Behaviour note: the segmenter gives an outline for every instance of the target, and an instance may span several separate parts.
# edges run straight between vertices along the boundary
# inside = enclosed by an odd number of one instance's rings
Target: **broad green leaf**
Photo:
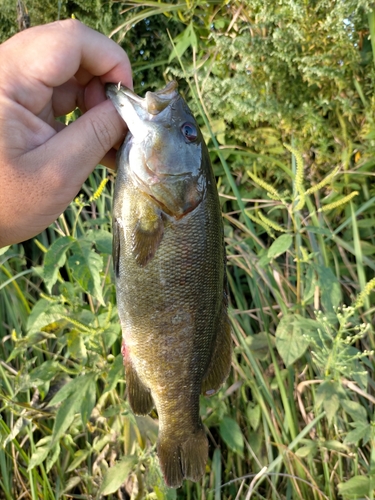
[[[303,303],[305,304],[309,303],[313,299],[318,281],[315,270],[314,270],[313,266],[309,266],[306,274],[304,290],[303,299]]]
[[[80,409],[81,414],[82,422],[84,426],[89,419],[96,402],[96,382],[94,376],[92,376],[89,381],[87,385],[81,394],[81,399],[82,401]]]
[[[102,340],[103,344],[105,347],[105,349],[109,349],[119,337],[121,331],[121,327],[119,323],[112,324],[105,329],[102,333]]]
[[[90,241],[94,243],[99,253],[102,253],[112,255],[112,234],[102,229],[94,230],[91,229],[86,233],[85,238]]]
[[[231,449],[236,453],[243,457],[243,453],[244,445],[243,436],[240,428],[237,422],[233,419],[229,417],[224,417],[221,422],[219,428],[221,436],[230,449]]]
[[[44,445],[46,446],[41,446],[36,448],[35,452],[32,455],[28,465],[28,472],[32,470],[35,467],[41,464],[47,457],[47,456],[51,449],[49,445]]]
[[[371,437],[372,427],[367,421],[358,421],[351,424],[354,428],[354,430],[350,431],[344,439],[344,443],[349,444],[357,444],[363,438],[363,446],[367,443]]]
[[[255,432],[258,428],[260,423],[261,413],[260,405],[256,403],[255,407],[252,403],[249,403],[247,407],[246,415],[251,426],[254,430]]]
[[[30,379],[35,385],[39,385],[48,381],[52,380],[59,371],[59,366],[58,361],[50,360],[43,363],[39,366],[38,366],[29,373]]]
[[[338,484],[338,489],[341,496],[345,499],[357,498],[367,496],[371,494],[370,489],[370,478],[365,476],[355,476],[350,479],[344,483],[344,482]]]
[[[309,442],[305,444],[296,450],[296,455],[301,458],[304,458],[308,456],[314,456],[318,448],[317,443],[313,441],[309,441]]]
[[[87,386],[90,382],[96,375],[92,373],[88,373],[77,377],[71,380],[61,388],[57,394],[53,398],[49,403],[48,406],[54,406],[59,403],[63,401],[73,393],[73,392],[78,393],[84,391]]]
[[[276,347],[287,368],[305,353],[310,341],[306,333],[315,332],[320,323],[306,319],[296,314],[288,314],[281,319],[276,330]]]
[[[56,283],[59,269],[65,264],[66,260],[66,253],[69,249],[75,240],[69,236],[65,236],[58,238],[54,241],[45,254],[43,271],[44,275],[44,280],[48,290],[50,294],[53,286]]]
[[[31,312],[27,322],[27,327],[28,335],[39,332],[40,330],[44,329],[52,324],[61,320],[62,316],[66,315],[66,310],[62,305],[51,302],[45,299],[41,299],[36,303]]]
[[[284,234],[280,236],[273,242],[268,250],[267,255],[268,258],[275,258],[280,255],[281,255],[287,251],[292,244],[293,243],[293,239],[292,235],[288,234]]]
[[[367,413],[365,408],[358,403],[354,401],[346,400],[342,400],[341,404],[346,413],[350,415],[350,416],[355,422],[359,421],[363,421],[367,423]]]
[[[339,382],[327,380],[320,385],[316,393],[316,403],[318,408],[322,405],[327,415],[327,419],[330,425],[340,406],[340,399],[345,398],[345,394]]]
[[[118,354],[112,364],[110,369],[108,373],[107,382],[107,386],[104,392],[107,392],[113,390],[116,386],[119,380],[124,377],[124,370],[123,359],[122,354]]]
[[[74,419],[75,415],[79,410],[82,400],[80,392],[76,391],[63,401],[57,412],[53,429],[52,440],[50,445],[50,449],[56,445],[60,438],[64,435],[65,431],[69,428],[72,423]]]
[[[63,401],[57,412],[53,429],[52,441],[50,447],[55,445],[69,427],[73,421],[76,413],[80,411],[84,423],[86,422],[88,413],[90,415],[95,402],[95,391],[94,393],[96,374],[94,373],[88,373],[73,380],[69,385],[70,392],[68,397]],[[55,403],[61,391],[67,392],[66,385],[53,399],[50,404]]]
[[[60,446],[58,442],[54,447],[52,452],[47,459],[46,464],[46,472],[48,473],[51,469],[58,459],[60,455]]]
[[[164,488],[154,485],[153,488],[154,492],[156,495],[157,500],[176,500],[177,496],[177,490],[173,488],[164,487]]]
[[[84,291],[97,299],[102,304],[104,304],[102,293],[100,274],[103,264],[102,257],[96,253],[91,248],[91,242],[82,240],[78,240],[73,244],[71,249],[74,254],[68,259],[68,263],[74,277]]]
[[[78,330],[73,330],[66,335],[67,343],[68,351],[72,357],[80,360],[82,365],[86,365],[87,357],[87,352],[85,344],[83,338],[83,333]]]
[[[247,336],[245,340],[253,354],[259,359],[264,360],[270,355],[269,350],[269,341],[272,342],[273,338],[266,332],[260,332],[255,335],[251,335]]]
[[[135,466],[138,462],[138,457],[134,455],[125,457],[113,467],[109,468],[104,477],[100,489],[98,493],[105,496],[116,492],[125,481]]]
[[[72,461],[67,470],[67,472],[71,472],[72,471],[79,466],[81,462],[85,460],[91,452],[91,450],[89,449],[82,450],[80,449],[75,452],[73,461]]]
[[[319,264],[316,268],[318,275],[318,280],[320,288],[321,294],[321,300],[322,306],[327,313],[332,313],[334,308],[339,306],[342,300],[340,284],[336,276],[330,268],[325,267]]]
[[[322,443],[321,442],[321,447],[327,449],[327,450],[331,450],[343,453],[348,453],[350,452],[350,448],[344,444],[339,441],[335,440],[327,440]]]

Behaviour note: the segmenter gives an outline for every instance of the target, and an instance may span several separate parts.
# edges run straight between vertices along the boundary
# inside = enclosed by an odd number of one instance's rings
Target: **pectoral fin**
[[[164,231],[164,224],[160,209],[147,200],[142,200],[144,201],[138,205],[139,213],[138,220],[132,234],[132,252],[138,264],[143,267],[154,257],[162,239]]]
[[[231,333],[231,328],[227,312],[226,299],[226,295],[223,301],[223,305],[216,338],[211,359],[205,375],[202,382],[202,394],[210,396],[216,393],[224,382],[230,372],[232,348]]]

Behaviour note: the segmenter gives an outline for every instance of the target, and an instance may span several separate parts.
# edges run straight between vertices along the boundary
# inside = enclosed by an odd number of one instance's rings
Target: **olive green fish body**
[[[229,372],[231,348],[225,285],[225,254],[221,213],[215,182],[207,150],[196,123],[182,98],[172,89],[172,93],[168,88],[158,93],[148,93],[149,102],[139,101],[148,111],[146,116],[140,111],[142,122],[147,121],[152,130],[138,130],[128,122],[130,132],[119,153],[113,215],[114,257],[118,309],[123,333],[123,353],[126,370],[128,400],[136,414],[148,414],[155,405],[159,418],[158,453],[163,474],[168,485],[176,487],[180,485],[184,477],[197,481],[204,473],[208,450],[208,445],[199,414],[199,397],[201,393],[215,393]],[[166,115],[158,125],[157,120],[164,110]],[[154,125],[160,129],[157,133],[152,132]],[[115,98],[108,92],[115,104]]]

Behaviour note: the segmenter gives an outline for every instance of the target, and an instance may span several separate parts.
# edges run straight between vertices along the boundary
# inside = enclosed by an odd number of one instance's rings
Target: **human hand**
[[[0,46],[0,247],[28,239],[41,232],[61,214],[79,191],[82,184],[99,162],[114,169],[115,161],[115,151],[112,147],[123,138],[126,130],[124,122],[110,101],[106,100],[104,86],[108,82],[120,82],[132,88],[131,67],[126,53],[112,40],[72,19],[28,29],[14,36]],[[67,127],[54,119],[73,111],[77,106],[84,114]]]

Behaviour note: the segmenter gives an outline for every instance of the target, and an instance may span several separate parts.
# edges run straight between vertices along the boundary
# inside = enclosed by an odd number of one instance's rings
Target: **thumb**
[[[56,176],[56,180],[59,184],[59,179],[65,184],[68,191],[72,190],[74,196],[93,169],[111,149],[116,144],[123,140],[127,129],[125,124],[111,102],[107,100],[90,109],[75,121],[53,136],[44,144],[43,162],[48,169],[48,175]]]

